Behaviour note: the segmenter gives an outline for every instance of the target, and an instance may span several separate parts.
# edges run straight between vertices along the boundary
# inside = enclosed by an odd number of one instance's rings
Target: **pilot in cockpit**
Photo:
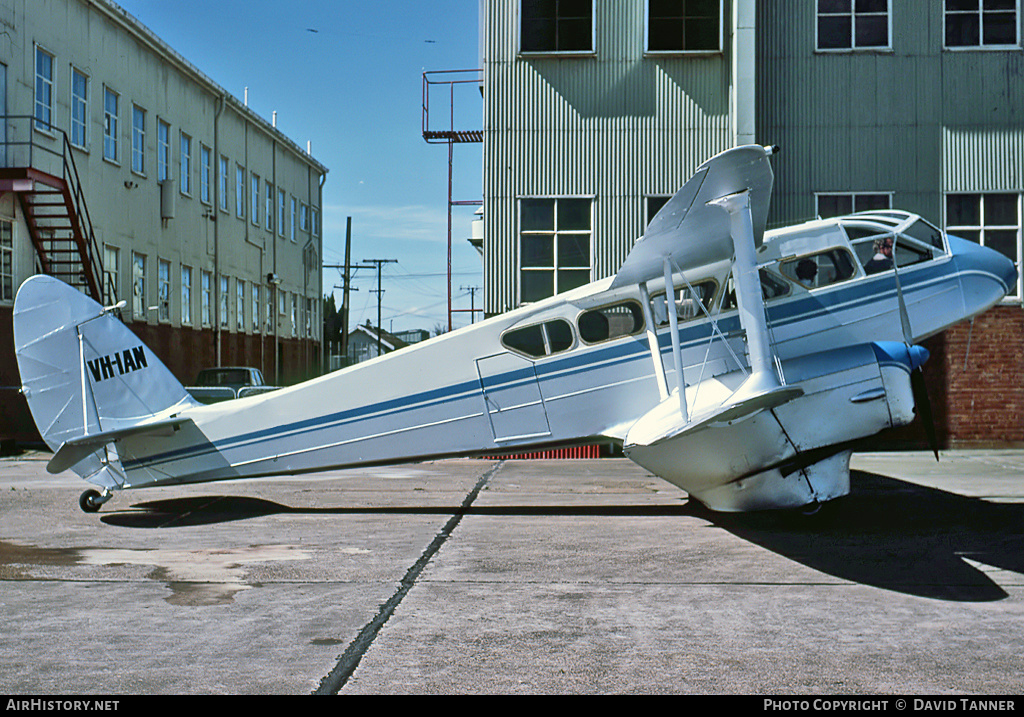
[[[893,268],[893,241],[891,237],[884,237],[874,241],[874,255],[864,266],[865,272],[869,275]]]

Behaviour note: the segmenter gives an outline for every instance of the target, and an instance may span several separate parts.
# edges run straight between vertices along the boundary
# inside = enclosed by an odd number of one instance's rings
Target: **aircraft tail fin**
[[[65,449],[61,463],[91,482],[111,488],[124,481],[115,454],[105,448],[107,441],[143,425],[161,422],[181,410],[198,404],[165,366],[114,314],[72,287],[52,277],[39,275],[24,281],[17,294],[13,314],[14,342],[23,391],[41,437],[55,452],[65,445],[77,447],[74,451]],[[69,463],[69,455],[79,460]]]

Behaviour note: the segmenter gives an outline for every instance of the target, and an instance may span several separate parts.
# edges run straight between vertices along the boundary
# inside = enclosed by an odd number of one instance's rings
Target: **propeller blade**
[[[908,313],[902,290],[898,269],[894,258],[893,265],[897,293],[899,312],[904,341],[909,346],[913,344],[913,336]],[[894,249],[894,256],[895,258],[895,247]]]
[[[922,370],[918,367],[911,372],[911,385],[916,407],[923,424],[929,446],[933,452],[937,461],[939,460],[937,439],[931,404]]]

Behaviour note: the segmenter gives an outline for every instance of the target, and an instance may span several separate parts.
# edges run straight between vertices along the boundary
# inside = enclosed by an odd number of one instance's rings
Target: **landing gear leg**
[[[80,497],[79,502],[81,508],[84,512],[91,513],[98,512],[101,506],[113,496],[112,492],[108,490],[104,490],[102,494],[96,490],[90,489],[83,492]]]

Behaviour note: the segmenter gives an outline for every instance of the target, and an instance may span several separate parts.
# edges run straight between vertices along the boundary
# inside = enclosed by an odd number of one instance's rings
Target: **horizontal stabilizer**
[[[62,444],[47,464],[47,471],[52,474],[58,474],[68,469],[109,443],[130,435],[144,434],[158,436],[170,436],[184,424],[193,422],[190,418],[175,417],[119,429],[86,435],[66,441]]]

